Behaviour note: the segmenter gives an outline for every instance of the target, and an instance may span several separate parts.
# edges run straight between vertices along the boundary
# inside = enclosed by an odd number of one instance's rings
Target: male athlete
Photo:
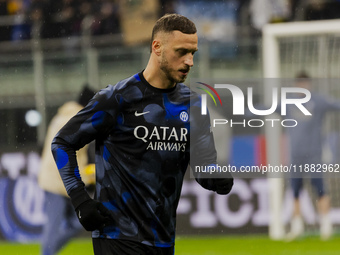
[[[189,163],[189,157],[191,153],[190,164],[206,166],[216,164],[216,155],[209,117],[200,115],[200,97],[183,84],[193,64],[193,56],[197,49],[197,37],[195,24],[186,17],[176,14],[162,16],[155,24],[152,35],[150,58],[145,70],[100,91],[94,97],[89,104],[68,122],[56,136],[52,144],[53,154],[65,186],[81,223],[87,231],[92,231],[94,254],[158,254],[174,254],[175,229],[176,225],[176,212],[184,175]],[[92,140],[96,141],[96,198],[92,200],[86,192],[77,167],[76,151]],[[233,178],[201,178],[196,175],[196,179],[204,188],[215,191],[219,194],[229,194],[233,184]]]
[[[288,130],[290,146],[291,163],[296,166],[303,166],[307,168],[315,165],[322,164],[322,123],[328,112],[340,110],[340,102],[331,99],[314,92],[312,92],[310,100],[304,106],[313,114],[310,116],[304,116],[297,108],[287,109],[287,115],[298,120],[299,124],[295,127]],[[317,207],[319,215],[320,235],[323,240],[329,239],[332,234],[332,222],[329,214],[330,208],[330,199],[323,182],[323,174],[315,172],[310,172],[310,176],[297,173],[292,174],[291,185],[294,197],[293,216],[291,220],[291,229],[287,236],[287,240],[292,240],[301,236],[304,231],[304,222],[301,214],[299,197],[303,186],[304,179],[311,177],[310,181],[314,188],[318,196]],[[305,71],[298,73],[296,86],[311,90],[311,78]]]

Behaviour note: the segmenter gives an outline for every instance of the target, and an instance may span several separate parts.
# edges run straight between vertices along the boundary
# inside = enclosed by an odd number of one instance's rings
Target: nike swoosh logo
[[[138,116],[136,117],[140,116],[150,113],[150,111],[138,113],[136,110],[135,115],[136,116]]]

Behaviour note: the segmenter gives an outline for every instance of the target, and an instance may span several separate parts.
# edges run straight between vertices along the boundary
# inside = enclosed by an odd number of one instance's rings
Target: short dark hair
[[[188,34],[195,34],[197,31],[195,24],[190,20],[186,17],[179,14],[166,14],[157,20],[153,28],[151,40],[151,45],[156,35],[159,32],[164,32],[168,33],[177,30],[183,33]]]

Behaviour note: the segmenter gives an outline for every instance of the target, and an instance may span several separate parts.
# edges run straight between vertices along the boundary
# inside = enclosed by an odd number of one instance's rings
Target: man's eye
[[[187,52],[184,50],[180,50],[178,51],[179,55],[184,56]]]

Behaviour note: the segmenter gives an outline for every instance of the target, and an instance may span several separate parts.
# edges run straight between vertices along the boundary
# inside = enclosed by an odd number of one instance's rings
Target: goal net
[[[329,20],[325,21],[293,22],[292,23],[270,24],[263,28],[263,72],[264,78],[294,78],[299,71],[305,71],[314,79],[324,79],[311,89],[318,91],[331,97],[340,100],[340,51],[340,20]],[[270,194],[269,201],[270,209],[269,234],[272,239],[284,239],[292,213],[292,205],[293,197],[290,189],[289,180],[285,178],[268,178]],[[338,152],[340,128],[340,112],[333,112],[328,114],[322,125],[323,136],[325,141],[323,145],[323,163],[330,163]],[[308,180],[304,180],[304,189],[300,197],[302,215],[306,226],[307,233],[315,233],[318,229],[318,219],[316,205],[317,197],[313,191]],[[330,216],[335,228],[340,225],[339,218],[340,199],[339,195],[340,177],[338,178],[325,178],[325,185],[331,200],[331,211]],[[277,142],[283,131],[272,129],[266,129],[267,163],[274,165],[281,163],[280,151],[277,150]],[[264,90],[265,101],[270,101],[269,95],[266,96],[266,91],[271,89],[266,86]]]

